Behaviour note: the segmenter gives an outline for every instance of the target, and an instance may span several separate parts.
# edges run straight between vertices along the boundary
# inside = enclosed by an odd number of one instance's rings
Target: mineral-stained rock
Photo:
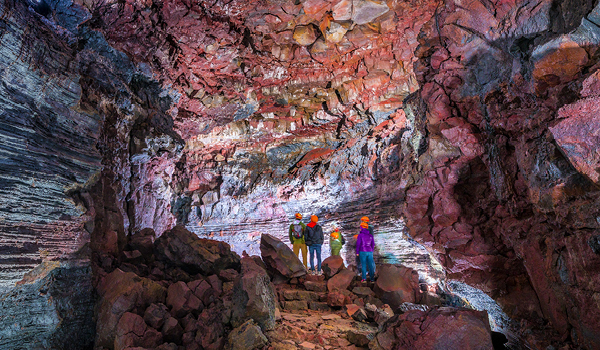
[[[131,347],[153,348],[156,347],[163,342],[162,334],[156,330],[147,326],[142,317],[134,313],[126,312],[119,321],[116,328],[116,336],[114,342],[114,350],[122,350]]]
[[[97,288],[100,298],[97,305],[96,345],[111,349],[113,348],[117,325],[123,314],[136,308],[142,308],[143,311],[149,304],[158,303],[164,303],[166,296],[166,289],[159,284],[151,280],[145,278],[141,278],[134,274],[116,269],[111,273],[104,277]]]
[[[358,286],[352,289],[352,293],[353,293],[360,297],[365,297],[374,294],[372,289],[368,287],[364,287]]]
[[[389,11],[389,8],[385,2],[379,2],[368,0],[353,0],[353,10],[351,19],[357,24],[365,24],[370,22]]]
[[[161,303],[157,304],[151,304],[146,310],[143,317],[144,321],[151,327],[155,329],[160,329],[164,323],[164,321],[170,317],[170,315],[167,306]]]
[[[491,332],[486,311],[442,307],[426,312],[414,310],[401,315],[393,326],[388,324],[388,327],[394,327],[395,334],[402,335],[395,340],[399,347],[404,348],[430,350],[443,348],[448,349],[493,349],[491,338]]]
[[[368,346],[369,342],[374,338],[376,332],[368,331],[349,330],[346,335],[348,340],[349,341],[359,347],[364,347]]]
[[[252,320],[248,320],[236,328],[229,334],[228,339],[229,345],[232,350],[243,350],[259,348],[267,344],[268,340],[262,332],[260,327]]]
[[[270,275],[279,274],[289,279],[306,275],[306,270],[303,264],[288,246],[278,239],[268,234],[263,234],[261,237],[260,249],[262,258]]]
[[[338,255],[332,255],[322,261],[322,270],[324,275],[328,279],[332,277],[340,271],[345,268],[344,262],[342,257]]]
[[[354,272],[348,269],[345,269],[340,272],[327,281],[327,287],[330,292],[337,290],[346,290],[349,286],[355,276]]]
[[[225,270],[219,271],[219,276],[223,281],[227,282],[231,282],[235,280],[235,279],[239,274],[239,272],[233,269],[227,269]]]
[[[264,331],[275,328],[275,309],[277,300],[274,288],[266,271],[261,267],[256,264],[252,258],[248,257],[241,260],[242,270],[240,276],[237,277],[234,285],[233,298],[234,306],[231,323],[234,327],[238,327],[248,319],[254,319]]]
[[[205,306],[209,305],[217,300],[220,294],[205,280],[195,280],[197,281],[188,282],[187,286],[188,286],[195,296],[202,301]]]
[[[184,331],[176,318],[170,317],[164,323],[163,327],[161,328],[161,332],[163,335],[165,341],[180,343]]]
[[[327,298],[327,304],[332,307],[341,307],[351,302],[344,294],[337,290],[335,291],[329,292]]]
[[[309,309],[319,311],[331,311],[331,310],[327,303],[323,302],[310,301],[308,307]]]
[[[174,228],[163,233],[155,242],[155,250],[157,258],[165,262],[175,266],[179,266],[190,273],[201,273],[204,275],[210,275],[222,270],[231,268],[235,269],[239,269],[239,257],[236,253],[231,251],[228,244],[223,242],[198,238],[195,234],[189,231],[182,226],[175,226]]]
[[[202,302],[184,282],[180,281],[169,285],[166,303],[171,309],[172,314],[178,317],[182,317],[186,314],[197,310],[201,310],[204,306]]]
[[[304,284],[305,288],[309,291],[319,292],[323,292],[327,291],[327,284],[324,282],[320,282],[306,281]]]
[[[398,307],[404,302],[408,302],[415,303],[419,294],[418,273],[412,269],[401,266],[397,266],[388,264],[382,264],[378,269],[379,276],[375,284],[374,290],[376,294],[383,302],[389,304],[394,309]]]
[[[368,318],[368,316],[365,310],[366,309],[360,308],[354,312],[351,316],[353,319],[359,322],[366,322]]]
[[[295,27],[293,37],[296,42],[302,46],[307,46],[315,42],[317,35],[317,31],[314,26],[310,25],[303,25]]]
[[[94,314],[94,305],[91,269],[88,264],[49,262],[42,264],[26,275],[26,278],[11,291],[0,295],[0,309],[3,315],[0,319],[0,348],[7,349],[24,349],[47,348],[70,350],[84,349],[90,347],[93,343],[95,329]]]
[[[600,144],[600,136],[596,133],[589,133],[589,129],[597,130],[600,125],[600,97],[587,98],[589,99],[580,100],[573,104],[565,106],[559,110],[559,116],[564,119],[556,125],[549,128],[562,151],[569,159],[576,169],[597,184],[600,184],[600,155],[598,151],[598,144]]]
[[[136,250],[140,251],[142,255],[146,258],[150,257],[153,252],[154,245],[153,245],[156,234],[152,228],[145,228],[138,232],[133,234],[130,238],[128,243],[131,250]]]
[[[198,330],[196,334],[195,341],[200,344],[204,348],[210,348],[219,349],[218,344],[222,344],[225,340],[225,329],[222,322],[222,307],[219,305],[214,305],[212,308],[204,309],[198,318]]]
[[[285,301],[282,303],[285,310],[294,311],[300,310],[304,310],[308,309],[308,302],[304,300],[295,300],[291,301]]]

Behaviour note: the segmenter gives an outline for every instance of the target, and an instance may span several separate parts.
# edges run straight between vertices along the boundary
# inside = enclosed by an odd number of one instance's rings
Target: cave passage
[[[504,349],[600,349],[600,157],[598,152],[600,121],[600,6],[596,0],[489,0],[215,0],[101,0],[0,0],[0,349],[8,349],[250,349]],[[310,275],[291,251],[287,233],[294,214],[317,215],[326,235],[337,225],[347,240],[340,257],[329,257],[329,244],[323,244],[324,275]],[[357,275],[352,241],[365,214],[375,229],[377,280],[363,283]]]

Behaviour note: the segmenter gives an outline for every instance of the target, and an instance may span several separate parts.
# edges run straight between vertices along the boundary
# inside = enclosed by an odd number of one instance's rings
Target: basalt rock
[[[109,349],[113,349],[117,330],[117,326],[121,318],[126,312],[135,311],[142,312],[151,304],[160,303],[164,303],[167,292],[165,288],[159,284],[151,280],[145,278],[141,278],[133,273],[129,272],[124,272],[119,269],[117,269],[103,278],[98,287],[99,300],[97,306],[96,341],[96,346],[102,346]],[[143,337],[143,333],[137,335]],[[141,322],[145,324],[142,318]]]
[[[448,349],[493,349],[491,332],[486,312],[466,309],[448,308],[438,308],[427,311],[413,310],[405,313],[386,324],[386,330],[376,335],[375,340],[380,348],[388,350],[397,348],[430,350],[443,348]]]
[[[420,300],[420,294],[418,274],[417,272],[409,268],[387,264],[383,264],[378,269],[379,276],[375,283],[374,292],[383,302],[389,304],[394,309],[398,308],[404,302],[414,303]]]
[[[302,263],[289,247],[280,240],[268,234],[263,234],[261,237],[260,248],[262,258],[267,268],[268,272],[272,275],[277,274],[288,279],[304,276],[306,273],[306,269]]]
[[[260,327],[253,320],[249,320],[244,323],[235,329],[229,334],[228,339],[229,348],[233,350],[240,350],[260,348],[268,343],[267,339],[262,332]]]
[[[276,296],[273,285],[266,271],[255,263],[251,257],[246,257],[241,259],[241,274],[236,278],[234,286],[233,295],[234,308],[232,312],[232,317],[231,322],[234,327],[238,327],[249,319],[252,319],[265,331],[275,328],[275,318]]]
[[[332,277],[340,271],[344,269],[345,267],[344,261],[342,257],[338,255],[333,255],[328,257],[322,261],[322,270],[324,275],[328,279]]]
[[[340,272],[331,278],[327,282],[327,288],[329,292],[337,290],[346,290],[354,279],[355,277],[355,273],[349,269],[345,269]]]
[[[211,240],[201,239],[197,236],[182,226],[176,226],[159,237],[155,242],[155,252],[157,258],[173,266],[179,266],[191,273],[201,273],[205,275],[213,274],[219,271],[231,268],[235,269],[239,269],[239,257],[236,253],[231,251],[227,243]]]

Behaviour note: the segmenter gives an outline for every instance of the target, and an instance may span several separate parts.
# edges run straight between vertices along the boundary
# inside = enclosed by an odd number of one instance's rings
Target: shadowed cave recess
[[[403,349],[600,349],[600,7],[597,0],[295,0],[0,0],[0,349],[253,349],[335,349],[340,348]],[[272,312],[290,311],[289,290],[327,283],[326,310],[345,314],[349,299],[363,307],[372,296],[361,297],[358,280],[335,294],[329,285],[338,276],[287,275],[265,256],[271,237],[289,245],[288,228],[296,212],[317,215],[326,234],[338,226],[348,242],[341,251],[346,267],[355,264],[352,242],[362,216],[368,216],[375,230],[375,260],[382,271],[400,271],[415,287],[410,306],[386,302],[396,315],[372,330],[368,345],[349,335],[347,344],[332,338],[307,338],[312,344],[278,338],[283,330],[294,329],[291,313],[271,324]],[[457,313],[459,320],[482,315],[489,344],[434,335],[435,317]],[[268,319],[248,316],[255,299],[247,291],[257,282],[270,298]],[[264,341],[242,347],[255,327]],[[208,249],[199,264],[187,249]],[[376,283],[372,291],[384,301],[390,296]],[[322,259],[330,256],[326,241]],[[405,326],[419,318],[420,326]]]

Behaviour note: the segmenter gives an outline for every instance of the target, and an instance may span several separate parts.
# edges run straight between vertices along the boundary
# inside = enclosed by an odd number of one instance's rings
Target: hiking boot
[[[322,274],[322,271],[318,271],[317,274],[319,276],[323,275]]]

